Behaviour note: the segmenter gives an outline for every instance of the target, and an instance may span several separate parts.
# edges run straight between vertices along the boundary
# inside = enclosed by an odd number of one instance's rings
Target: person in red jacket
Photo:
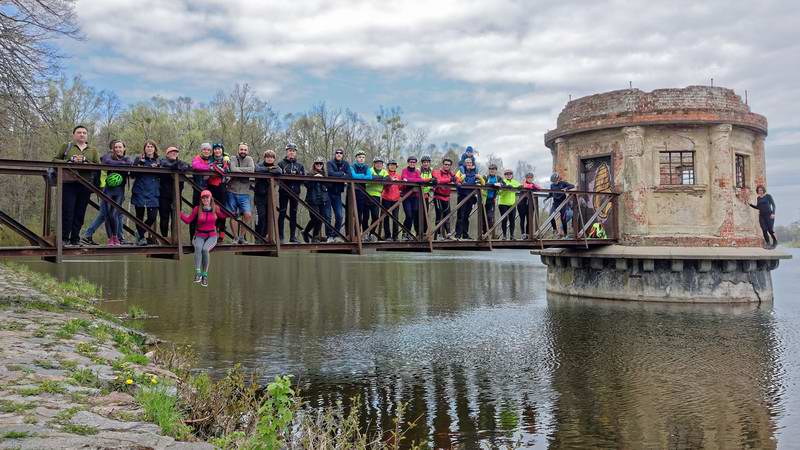
[[[517,210],[519,216],[520,228],[522,234],[521,239],[525,240],[529,238],[528,233],[527,224],[529,209],[533,205],[529,205],[529,201],[527,197],[525,197],[518,203]],[[535,183],[533,172],[528,172],[525,176],[522,186],[523,189],[528,190],[538,191],[542,189],[541,186]],[[538,197],[533,196],[533,201],[538,207]],[[538,212],[538,208],[534,208],[534,212]]]
[[[214,199],[218,207],[227,203],[226,175],[230,171],[229,158],[224,151],[224,146],[220,143],[214,143],[212,149],[212,154],[208,163],[209,168],[214,174],[210,176],[207,182],[207,190],[211,192]],[[225,217],[217,218],[216,226],[219,231],[218,242],[224,241],[226,230]]]
[[[409,230],[413,227],[415,233],[419,236],[420,230],[418,217],[421,200],[419,192],[415,192],[403,201],[403,206],[405,217],[403,224]],[[402,171],[401,176],[402,181],[422,183],[424,181],[419,170],[416,168],[417,160],[416,156],[409,156],[407,159],[407,167]],[[415,189],[415,186],[404,186],[401,190],[404,194],[409,189]],[[411,240],[411,236],[408,233],[404,233],[405,240]]]
[[[451,190],[450,186],[442,186],[456,183],[456,178],[452,168],[452,160],[448,158],[443,158],[441,167],[433,171],[433,178],[438,186],[434,188],[434,205],[436,222],[437,226],[450,212],[450,202]],[[449,239],[451,236],[450,220],[449,219],[435,232],[434,239]]]
[[[398,202],[400,198],[400,185],[394,184],[386,184],[383,188],[381,199],[382,206],[388,210]],[[391,212],[395,220],[390,219],[388,216],[384,218],[383,229],[384,227],[384,239],[396,241],[399,236],[399,224],[398,222],[399,212],[397,207]],[[388,180],[401,181],[401,174],[397,171],[398,165],[394,159],[390,159],[387,164]],[[392,222],[391,231],[390,235],[390,222]]]
[[[195,269],[195,277],[194,282],[199,283],[204,287],[208,287],[208,271],[210,260],[210,250],[216,245],[218,237],[217,234],[216,223],[220,218],[224,219],[224,214],[216,204],[210,191],[205,189],[200,195],[200,204],[194,207],[189,215],[180,212],[180,219],[187,224],[196,223],[196,228],[193,240]]]

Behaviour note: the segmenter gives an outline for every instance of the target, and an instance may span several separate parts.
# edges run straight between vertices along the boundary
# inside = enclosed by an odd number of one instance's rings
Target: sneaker
[[[528,235],[526,234],[522,234],[521,237],[522,240],[528,240]]]
[[[100,244],[94,241],[93,240],[91,236],[84,236],[80,239],[80,243],[84,245],[96,246]]]
[[[71,246],[81,246],[80,240],[70,240],[68,245]]]
[[[327,243],[332,243],[336,242],[335,238],[331,237],[326,237],[328,238],[324,241]]]
[[[337,237],[334,238],[334,242],[337,243],[345,243],[345,240],[342,238],[337,236]]]
[[[200,273],[196,273],[195,277],[193,282],[196,283],[200,283],[202,281],[202,277]]]
[[[312,241],[311,237],[309,233],[305,231],[303,231],[302,234],[303,239],[305,243],[308,243]]]
[[[112,246],[118,246],[121,244],[116,236],[111,236],[108,241],[107,245]]]
[[[139,238],[136,243],[136,245],[141,246],[147,246],[148,244],[148,243],[147,239],[143,238]]]
[[[201,277],[200,285],[203,287],[208,287],[208,278],[206,277]]]
[[[289,241],[289,242],[293,244],[297,244],[300,242],[295,238],[297,237],[291,237]]]

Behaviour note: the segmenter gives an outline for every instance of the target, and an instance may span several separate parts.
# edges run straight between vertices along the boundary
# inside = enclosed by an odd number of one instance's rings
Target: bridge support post
[[[55,263],[61,263],[63,260],[63,183],[63,168],[57,166],[56,171],[56,234],[55,238],[56,252]]]
[[[172,241],[175,246],[176,244],[176,250],[175,259],[179,261],[182,257],[183,251],[182,236],[179,224],[180,223],[181,203],[182,193],[180,189],[180,173],[174,173],[172,178],[173,186],[173,204],[171,234],[172,232]]]

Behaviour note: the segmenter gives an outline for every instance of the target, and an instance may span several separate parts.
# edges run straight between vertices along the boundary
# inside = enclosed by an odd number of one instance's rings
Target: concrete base
[[[548,266],[547,288],[549,292],[565,295],[603,299],[689,303],[757,303],[774,301],[770,271],[778,267],[779,260],[792,257],[783,253],[755,248],[734,248],[630,247],[614,245],[586,251],[558,249],[539,250],[532,253],[541,255],[544,264]]]

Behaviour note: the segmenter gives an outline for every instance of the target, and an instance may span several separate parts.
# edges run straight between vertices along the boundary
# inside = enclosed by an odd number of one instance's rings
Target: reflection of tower
[[[774,375],[776,356],[773,352],[773,326],[768,310],[745,306],[721,307],[686,305],[634,304],[576,299],[551,294],[548,298],[554,355],[559,355],[552,378],[558,397],[553,408],[554,428],[550,436],[551,447],[673,448],[776,448],[774,419],[779,392]]]

